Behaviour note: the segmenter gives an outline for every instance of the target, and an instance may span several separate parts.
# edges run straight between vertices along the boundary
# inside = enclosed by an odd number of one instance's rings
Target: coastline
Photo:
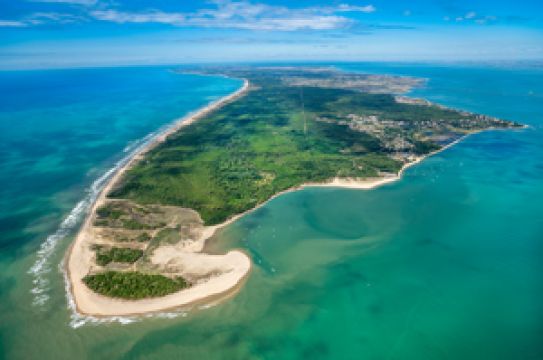
[[[128,170],[149,151],[159,144],[166,140],[168,136],[204,117],[211,112],[244,95],[249,89],[249,82],[245,78],[243,86],[235,92],[216,101],[195,112],[176,121],[174,125],[159,134],[128,160],[126,164],[118,169],[108,181],[91,207],[85,220],[75,239],[67,251],[65,266],[68,280],[69,294],[75,305],[75,311],[80,314],[101,317],[144,315],[223,299],[235,295],[249,275],[252,265],[249,256],[240,250],[233,250],[223,255],[205,254],[205,244],[217,231],[231,224],[246,215],[265,205],[270,201],[282,195],[309,187],[332,187],[369,190],[400,180],[405,170],[432,156],[453,146],[472,134],[496,129],[486,129],[466,134],[454,141],[431,153],[417,157],[412,161],[403,165],[396,175],[364,179],[334,178],[329,181],[320,183],[305,183],[285,190],[275,194],[265,201],[246,211],[235,215],[218,225],[206,226],[200,238],[188,247],[180,250],[174,246],[165,246],[162,252],[173,253],[177,252],[184,264],[195,267],[207,262],[212,265],[222,266],[224,273],[187,289],[163,297],[138,300],[121,300],[100,295],[88,289],[81,279],[85,276],[91,265],[92,254],[88,246],[85,246],[87,240],[92,239],[92,220],[96,209],[104,203],[107,194],[123,175]]]
[[[199,245],[192,251],[201,261],[202,256],[209,256],[221,265],[233,265],[232,269],[222,281],[216,281],[219,277],[210,280],[211,284],[198,284],[186,290],[168,295],[164,297],[132,301],[111,298],[100,295],[90,290],[82,281],[91,265],[92,255],[88,246],[85,246],[88,240],[92,239],[92,221],[95,210],[104,203],[107,194],[123,175],[127,171],[149,151],[159,144],[166,140],[168,136],[193,123],[210,113],[246,94],[250,86],[248,79],[243,79],[244,83],[242,87],[234,92],[192,113],[179,119],[171,126],[151,140],[111,176],[90,208],[87,216],[72,243],[67,250],[65,257],[65,270],[67,274],[69,292],[68,295],[75,306],[75,311],[82,315],[102,317],[138,315],[192,305],[207,299],[214,299],[218,297],[227,297],[229,291],[239,289],[238,285],[244,281],[250,272],[251,266],[250,258],[243,252],[239,250],[233,250],[224,255],[208,255],[200,252],[206,240],[213,235],[214,230],[211,232],[207,229],[198,241]]]
[[[405,171],[411,167],[416,165],[428,158],[438,154],[465,140],[469,136],[488,131],[497,131],[510,130],[512,129],[494,128],[489,128],[468,133],[439,149],[422,156],[417,157],[415,160],[403,165],[397,174],[383,177],[359,179],[353,178],[333,178],[326,182],[311,182],[302,184],[282,191],[275,194],[265,201],[248,210],[233,216],[224,222],[216,225],[205,227],[213,232],[209,237],[214,235],[216,231],[230,225],[244,216],[266,205],[272,200],[285,194],[302,190],[306,188],[336,188],[362,190],[371,190],[397,181],[401,179]]]

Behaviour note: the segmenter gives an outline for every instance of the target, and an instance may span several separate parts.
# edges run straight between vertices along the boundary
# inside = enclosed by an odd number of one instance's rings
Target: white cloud
[[[85,20],[80,16],[72,15],[72,14],[53,12],[37,12],[30,15],[23,20],[28,24],[37,25],[47,23],[58,23],[63,24],[79,22]]]
[[[134,13],[120,12],[113,10],[106,10],[104,11],[93,11],[90,13],[96,20],[109,21],[119,23],[159,23],[177,26],[187,26],[224,28],[258,30],[266,30],[291,31],[304,29],[317,30],[324,30],[335,29],[348,24],[350,20],[344,17],[327,15],[323,16],[292,17],[270,18],[247,18],[242,21],[228,17],[188,17],[181,13],[169,13],[154,11],[143,13]]]
[[[91,11],[90,15],[98,20],[120,23],[160,23],[174,25],[181,25],[185,23],[185,18],[182,14],[172,13],[168,13],[157,11],[153,11],[145,13],[133,13],[121,12],[114,10],[98,10],[96,11]]]
[[[0,20],[0,27],[23,27],[27,26],[27,24],[21,21],[5,20]]]
[[[223,24],[224,27],[236,28],[254,30],[265,30],[290,31],[306,29],[313,30],[329,30],[338,28],[347,25],[350,21],[344,17],[334,16],[315,16],[308,18],[273,19],[263,19],[252,22],[240,23]],[[207,26],[213,26],[216,24],[211,24]]]
[[[475,22],[481,25],[484,25],[490,22],[498,20],[496,16],[484,16],[486,17],[479,18],[475,20]]]
[[[75,15],[63,13],[49,12],[37,12],[29,15],[19,20],[0,20],[0,27],[25,27],[35,25],[39,25],[47,23],[53,23],[62,24],[73,23],[77,22],[84,21],[84,18]]]
[[[373,5],[361,6],[353,6],[346,4],[342,4],[336,7],[310,7],[295,9],[279,6],[274,6],[246,1],[212,0],[211,4],[215,5],[215,8],[202,9],[192,13],[163,12],[158,10],[150,10],[143,12],[125,12],[111,9],[90,11],[90,16],[98,20],[120,23],[158,23],[176,26],[185,26],[258,30],[292,31],[299,30],[328,30],[340,28],[352,24],[353,20],[336,14],[346,12],[360,12],[369,13],[376,10]]]
[[[493,16],[489,15],[485,16],[480,15],[473,11],[471,11],[462,16],[457,16],[454,20],[457,22],[467,22],[476,23],[482,25],[488,24],[489,22],[493,22],[498,20],[497,16]],[[446,21],[450,21],[452,17],[446,16],[443,19]]]
[[[99,0],[28,0],[33,2],[52,3],[56,3],[71,4],[89,6],[95,5],[98,1]]]
[[[341,12],[358,12],[371,13],[376,11],[376,10],[375,6],[371,5],[361,6],[354,6],[346,4],[340,4],[336,9],[336,11]]]
[[[284,6],[277,6],[246,0],[210,0],[206,2],[207,7],[191,12],[166,12],[159,9],[148,9],[140,11],[124,11],[112,0],[26,0],[35,2],[72,4],[91,7],[79,15],[75,15],[56,13],[35,13],[20,19],[4,21],[2,26],[23,26],[38,25],[46,23],[58,23],[81,22],[91,20],[96,20],[123,24],[128,23],[155,23],[181,27],[197,27],[279,31],[314,30],[329,30],[343,28],[353,24],[354,20],[343,14],[351,12],[371,13],[377,11],[373,5],[357,6],[342,3],[336,6],[313,6],[302,8],[291,8]]]

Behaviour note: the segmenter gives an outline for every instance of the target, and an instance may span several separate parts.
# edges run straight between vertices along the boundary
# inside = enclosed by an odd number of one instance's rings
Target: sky
[[[543,0],[413,0],[409,1],[361,0],[324,1],[320,0],[147,0],[0,0],[0,69],[50,68],[90,66],[255,62],[322,61],[512,61],[543,60]]]

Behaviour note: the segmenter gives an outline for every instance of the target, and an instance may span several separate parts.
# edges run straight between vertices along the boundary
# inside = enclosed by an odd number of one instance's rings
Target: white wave
[[[186,311],[180,311],[178,312],[158,313],[154,314],[150,314],[145,317],[150,318],[159,318],[172,319],[176,318],[180,316],[182,317],[186,317],[188,314],[188,312]]]
[[[30,290],[34,296],[33,305],[40,306],[44,305],[50,297],[46,293],[49,289],[49,285],[50,281],[45,277],[51,270],[49,258],[52,256],[59,241],[65,238],[74,228],[78,223],[95,196],[87,195],[84,199],[77,203],[77,204],[63,221],[60,225],[56,232],[48,236],[45,242],[41,245],[37,254],[37,258],[33,266],[29,269],[28,273],[34,276],[33,283],[34,287]]]
[[[140,146],[145,143],[146,144],[147,143],[155,137],[157,136],[157,132],[152,132],[144,137],[144,138],[132,141],[127,144],[123,150],[123,153],[130,153],[132,152]]]
[[[75,231],[83,218],[89,211],[91,207],[110,178],[122,167],[146,147],[158,136],[173,127],[179,120],[162,127],[157,131],[149,134],[135,144],[128,145],[131,151],[91,184],[87,190],[84,198],[73,208],[54,233],[48,236],[41,246],[37,253],[37,258],[33,266],[29,269],[28,273],[34,276],[33,283],[34,287],[30,291],[34,296],[33,305],[41,307],[46,304],[50,297],[48,294],[50,281],[46,277],[51,271],[51,258],[60,242]],[[89,323],[117,322],[123,324],[129,324],[138,321],[142,317],[114,317],[100,318],[78,314],[70,289],[70,284],[64,266],[64,259],[59,266],[59,271],[63,272],[68,307],[71,311],[70,326],[77,328]],[[146,317],[162,317],[171,318],[179,316],[185,316],[183,312],[163,313],[151,314]],[[186,115],[191,116],[192,112]]]
[[[110,322],[118,322],[124,325],[133,323],[139,320],[135,317],[114,317],[100,318],[92,316],[88,316],[80,314],[77,310],[75,302],[71,293],[71,287],[67,272],[65,270],[64,263],[64,259],[59,265],[59,269],[63,274],[65,286],[65,292],[67,300],[67,306],[70,311],[70,326],[75,329],[87,324],[98,324]]]
[[[62,222],[54,233],[48,236],[42,244],[37,252],[36,260],[32,266],[27,272],[34,276],[33,283],[33,287],[30,292],[34,295],[33,305],[38,306],[43,306],[49,298],[48,294],[50,281],[45,276],[51,272],[51,263],[50,258],[54,253],[59,243],[69,235],[72,234],[89,210],[109,179],[137,153],[144,149],[157,135],[172,125],[169,125],[162,128],[157,132],[149,134],[137,142],[136,146],[132,146],[130,153],[118,161],[109,169],[92,183],[86,191],[83,199],[79,201]]]
[[[140,140],[129,144],[124,148],[123,153],[128,153],[112,167],[92,183],[83,199],[75,206],[53,234],[49,235],[41,245],[37,253],[37,258],[33,266],[29,269],[28,273],[34,276],[33,287],[30,292],[34,295],[33,306],[42,306],[49,300],[49,281],[46,276],[51,270],[51,258],[60,242],[75,231],[83,218],[89,211],[92,205],[96,200],[109,179],[122,167],[128,163],[134,156],[142,151],[159,136],[167,132],[181,122],[197,113],[196,110],[187,113],[183,117],[163,126],[156,131],[149,134]],[[58,270],[62,272],[64,278],[68,307],[71,311],[70,327],[76,328],[88,323],[118,322],[122,324],[129,324],[139,320],[143,317],[114,317],[101,318],[78,314],[70,289],[70,283],[62,260]],[[164,317],[169,318],[188,315],[183,311],[178,312],[160,313],[150,314],[144,317]],[[209,106],[215,101],[210,101]]]
[[[213,302],[215,303],[212,303],[201,305],[197,308],[201,310],[209,309],[218,305],[218,302]]]
[[[144,316],[117,316],[99,317],[80,314],[77,310],[75,302],[71,292],[71,284],[64,266],[64,259],[59,265],[59,270],[63,274],[65,286],[65,292],[67,300],[67,306],[70,311],[70,320],[69,324],[72,328],[76,329],[87,324],[91,325],[95,325],[107,323],[118,323],[122,325],[126,325],[139,322],[145,318],[150,318],[173,319],[180,316],[185,318],[188,314],[188,311],[166,312],[148,314]]]

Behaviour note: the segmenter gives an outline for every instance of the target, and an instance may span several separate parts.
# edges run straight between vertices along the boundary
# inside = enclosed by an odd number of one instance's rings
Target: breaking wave
[[[27,272],[33,276],[33,287],[30,292],[34,297],[33,306],[43,306],[50,299],[50,280],[46,277],[52,270],[51,258],[58,246],[68,235],[73,234],[89,211],[108,181],[117,171],[128,163],[134,156],[142,151],[153,141],[161,135],[172,129],[180,122],[193,116],[198,111],[192,111],[170,123],[163,126],[156,131],[149,134],[139,140],[128,143],[123,150],[125,156],[118,161],[108,170],[91,184],[82,200],[78,202],[62,222],[56,231],[47,237],[38,250],[36,260],[33,265]],[[118,322],[122,324],[129,324],[144,318],[171,318],[188,315],[186,311],[155,313],[143,316],[125,317],[109,317],[101,318],[79,314],[76,309],[75,302],[71,293],[70,284],[63,260],[59,265],[58,270],[63,274],[68,307],[71,311],[70,327],[76,328],[88,323]],[[215,101],[211,100],[206,106],[212,105]]]
[[[121,168],[129,162],[131,158],[143,149],[160,134],[166,131],[177,123],[177,120],[171,124],[164,126],[157,131],[149,134],[143,138],[127,145],[123,151],[126,155],[115,163],[114,165],[92,183],[88,189],[86,189],[84,198],[79,201],[61,223],[55,232],[48,236],[45,241],[41,244],[36,256],[36,260],[28,272],[33,278],[33,287],[30,292],[34,297],[32,303],[36,306],[42,306],[49,300],[50,280],[46,277],[52,270],[51,258],[59,244],[63,240],[77,229],[80,224],[82,219],[87,215],[91,207],[110,178]]]

